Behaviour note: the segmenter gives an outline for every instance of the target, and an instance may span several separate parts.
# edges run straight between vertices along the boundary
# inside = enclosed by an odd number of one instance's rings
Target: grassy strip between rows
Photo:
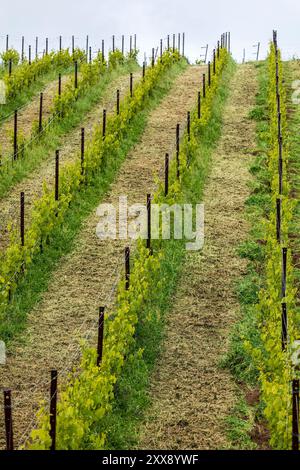
[[[80,369],[70,379],[69,385],[60,393],[57,417],[57,449],[82,449],[127,448],[134,444],[136,437],[135,426],[142,415],[147,401],[145,389],[147,385],[149,374],[159,351],[159,344],[163,331],[163,317],[169,306],[184,254],[185,246],[184,240],[153,240],[153,251],[151,255],[142,240],[138,241],[131,269],[130,287],[127,291],[123,281],[119,283],[116,308],[106,317],[105,326],[104,350],[100,368],[96,364],[96,350],[85,344]],[[212,83],[202,104],[202,113],[200,121],[196,112],[192,113],[190,142],[185,134],[181,144],[180,159],[180,180],[176,176],[176,159],[171,161],[169,194],[165,198],[162,185],[154,196],[154,202],[171,204],[187,202],[196,204],[202,195],[204,181],[209,168],[211,153],[220,134],[222,109],[227,93],[228,82],[232,71],[232,63],[228,63],[228,54],[225,49],[221,49]],[[49,416],[47,411],[41,407],[39,418],[41,428],[32,432],[30,449],[46,449],[50,447],[49,432]]]
[[[94,181],[74,197],[72,204],[66,215],[62,226],[57,226],[51,236],[51,242],[42,253],[38,254],[29,268],[14,294],[12,303],[7,306],[6,313],[0,324],[0,338],[8,342],[25,327],[27,312],[31,310],[48,286],[52,273],[61,257],[72,250],[74,240],[84,221],[99,203],[109,188],[127,154],[139,140],[147,124],[147,119],[151,111],[157,107],[162,99],[171,89],[175,79],[186,68],[186,62],[182,61],[173,66],[160,80],[152,94],[145,102],[143,110],[135,116],[127,130],[126,139],[122,140],[109,165],[104,166],[96,175]]]
[[[260,402],[254,411],[256,421],[266,420],[267,426],[270,433],[270,446],[275,449],[291,449],[291,406],[292,402],[291,387],[291,380],[297,376],[297,372],[292,365],[293,345],[299,331],[299,312],[295,304],[295,270],[293,269],[290,250],[289,233],[294,215],[294,203],[289,197],[290,187],[287,175],[289,146],[288,141],[286,105],[286,91],[282,83],[282,64],[279,51],[279,74],[283,145],[283,195],[278,195],[278,145],[277,104],[275,82],[275,50],[272,44],[267,62],[259,66],[259,94],[257,98],[257,105],[250,114],[257,122],[258,154],[251,170],[254,177],[252,191],[247,203],[251,229],[249,240],[239,248],[239,255],[248,259],[248,273],[240,282],[237,289],[242,307],[242,318],[233,331],[230,351],[223,363],[231,369],[238,381],[260,389]],[[286,302],[288,315],[288,342],[286,351],[282,351],[281,324],[282,302]],[[281,298],[281,277],[282,255],[281,251],[283,247],[288,247],[286,297]],[[276,241],[276,198],[281,198],[281,244]]]

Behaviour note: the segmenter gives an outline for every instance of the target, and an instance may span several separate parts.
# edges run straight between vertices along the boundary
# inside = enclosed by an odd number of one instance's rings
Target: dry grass
[[[14,399],[17,403],[14,412],[16,443],[20,442],[20,437],[32,420],[39,399],[47,394],[47,385],[39,386],[41,381],[47,382],[49,378],[49,369],[54,366],[58,368],[59,374],[73,366],[79,338],[85,335],[90,328],[96,333],[97,307],[106,303],[111,306],[114,297],[109,301],[107,297],[123,264],[123,252],[125,241],[105,242],[98,239],[95,232],[98,219],[93,213],[86,221],[77,240],[74,251],[63,259],[55,273],[47,291],[39,304],[29,313],[26,333],[13,346],[9,352],[7,366],[0,369],[0,378],[2,385],[12,387]],[[153,173],[161,170],[165,154],[174,144],[176,122],[185,122],[187,112],[194,104],[199,84],[201,67],[188,67],[184,73],[177,77],[170,93],[150,115],[147,127],[139,143],[128,155],[110,192],[103,202],[116,202],[119,195],[128,195],[128,203],[145,202],[146,194],[153,189],[154,183]],[[102,114],[100,108],[91,116],[96,119]],[[0,433],[4,424],[0,421]],[[32,390],[36,383],[38,389]],[[117,89],[114,83],[113,93]],[[84,321],[83,328],[79,330]]]
[[[220,142],[213,156],[213,170],[208,180],[204,198],[205,208],[205,245],[202,252],[191,252],[187,254],[184,267],[172,310],[169,315],[163,351],[152,380],[150,395],[152,402],[146,421],[141,429],[140,449],[218,449],[228,447],[223,418],[228,415],[236,401],[239,392],[229,373],[219,368],[218,363],[227,348],[229,332],[237,317],[239,305],[234,293],[234,283],[245,271],[246,263],[236,255],[236,248],[247,236],[248,225],[244,217],[244,203],[249,194],[248,183],[250,177],[248,171],[251,147],[255,146],[255,124],[248,119],[248,113],[255,103],[255,94],[257,89],[255,68],[250,65],[240,66],[231,83],[231,94],[225,109],[223,132]]]

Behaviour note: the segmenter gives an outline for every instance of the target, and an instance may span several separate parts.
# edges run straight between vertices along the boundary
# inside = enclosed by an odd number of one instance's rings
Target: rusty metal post
[[[165,158],[165,196],[169,195],[168,194],[169,180],[169,155],[170,154],[166,153]]]

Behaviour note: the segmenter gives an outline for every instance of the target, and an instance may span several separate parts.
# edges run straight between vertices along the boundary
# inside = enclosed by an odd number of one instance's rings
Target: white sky
[[[105,39],[107,46],[111,44],[111,35],[115,34],[118,39],[123,35],[137,34],[138,47],[143,54],[146,50],[149,57],[152,46],[157,46],[161,37],[165,38],[170,33],[186,32],[186,53],[192,61],[201,54],[201,47],[208,43],[211,50],[222,32],[231,31],[232,52],[235,59],[241,60],[244,47],[246,51],[246,59],[252,59],[254,50],[253,45],[260,41],[262,58],[265,54],[273,29],[278,29],[278,40],[285,57],[300,56],[300,0],[249,0],[245,1],[229,0],[198,1],[194,0],[150,0],[110,0],[106,1],[88,0],[49,0],[43,3],[37,0],[0,0],[0,50],[4,50],[6,33],[10,38],[10,45],[20,50],[21,46],[21,36],[25,35],[26,47],[31,43],[34,52],[34,38],[38,35],[40,42],[40,52],[44,47],[44,38],[48,35],[50,47],[58,48],[58,36],[63,35],[63,47],[70,46],[72,33],[76,36],[76,44],[85,47],[85,37],[88,33],[94,51],[101,46],[101,39]]]

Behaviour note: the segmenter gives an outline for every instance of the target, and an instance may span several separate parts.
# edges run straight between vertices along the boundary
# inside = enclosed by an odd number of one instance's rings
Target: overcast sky
[[[111,37],[114,33],[119,41],[122,35],[137,34],[138,47],[142,53],[146,50],[148,57],[152,47],[159,45],[159,38],[166,38],[167,34],[186,32],[186,53],[192,61],[205,51],[201,47],[208,43],[211,50],[222,32],[230,30],[233,57],[241,61],[244,47],[246,51],[246,59],[253,59],[254,45],[260,40],[262,58],[265,54],[273,29],[277,29],[279,44],[286,58],[295,55],[300,56],[300,0],[250,0],[246,1],[232,0],[170,0],[110,0],[106,1],[88,0],[49,0],[43,3],[37,0],[0,0],[1,9],[0,50],[5,49],[5,36],[9,34],[10,45],[20,50],[21,44],[21,36],[25,35],[26,47],[30,44],[34,45],[35,35],[40,38],[40,52],[44,47],[44,37],[49,36],[50,47],[58,47],[58,36],[63,35],[63,47],[70,47],[72,34],[75,35],[77,44],[84,48],[87,33],[94,51],[101,45],[101,39],[105,39],[107,45],[111,44]]]

